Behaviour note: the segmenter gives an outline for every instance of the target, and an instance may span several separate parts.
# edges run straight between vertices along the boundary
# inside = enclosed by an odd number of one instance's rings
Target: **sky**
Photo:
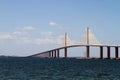
[[[98,40],[103,44],[116,45],[120,45],[120,37],[119,39],[120,29],[120,0],[0,0],[0,55],[13,56],[26,56],[34,54],[48,50],[58,47],[60,42],[61,38],[64,35],[65,31],[73,42],[78,42],[80,41],[80,37],[84,34],[86,28],[89,27]]]

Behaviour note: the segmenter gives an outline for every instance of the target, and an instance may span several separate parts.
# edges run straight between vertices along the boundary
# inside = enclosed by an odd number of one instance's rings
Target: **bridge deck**
[[[56,57],[61,57],[59,56],[60,52],[59,51],[63,49],[64,51],[64,57],[67,58],[67,50],[68,48],[79,47],[86,47],[86,58],[90,58],[89,54],[90,56],[90,47],[96,47],[100,48],[100,58],[103,58],[103,47],[106,47],[107,49],[107,58],[110,59],[110,49],[111,47],[115,48],[115,58],[118,58],[119,50],[119,48],[120,46],[114,45],[70,45],[72,46],[67,46],[53,49],[39,53],[29,56],[27,57],[44,57],[42,56],[47,57],[53,57],[51,58]]]

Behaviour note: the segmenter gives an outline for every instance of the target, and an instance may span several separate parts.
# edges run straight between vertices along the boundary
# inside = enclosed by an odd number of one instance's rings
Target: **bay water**
[[[0,60],[0,80],[120,80],[120,60],[112,60],[102,59],[104,60],[96,59],[77,59],[73,58],[63,59],[43,58],[28,58],[10,57],[1,57]]]

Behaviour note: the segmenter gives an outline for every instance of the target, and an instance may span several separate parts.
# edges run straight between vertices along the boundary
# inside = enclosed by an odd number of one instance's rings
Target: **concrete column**
[[[119,54],[118,56],[119,50],[119,48],[117,47],[115,47],[115,59],[118,59]]]
[[[59,58],[60,57],[59,54],[59,48],[57,51],[57,57]]]
[[[54,50],[54,51],[55,59],[57,55],[56,54],[56,50]]]
[[[110,59],[110,46],[108,46],[107,49],[107,59]]]
[[[88,46],[86,46],[86,56],[87,60],[90,56],[89,53],[90,55],[90,47]]]
[[[103,59],[103,46],[100,46],[100,59]]]
[[[52,59],[54,56],[53,50],[52,49],[51,53],[52,51]]]
[[[51,56],[51,51],[49,51],[49,59]]]
[[[64,58],[67,58],[67,48],[65,46],[64,51]]]

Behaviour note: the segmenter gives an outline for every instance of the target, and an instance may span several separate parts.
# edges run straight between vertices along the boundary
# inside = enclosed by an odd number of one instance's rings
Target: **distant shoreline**
[[[101,59],[99,58],[91,58],[87,59],[83,57],[79,58],[81,57],[70,57],[66,58],[62,57],[58,58],[53,58],[43,57],[45,58],[41,57],[26,57],[14,56],[0,56],[0,58],[27,58],[40,59],[76,59],[81,60],[79,59],[84,60],[120,60],[120,58],[117,59],[113,58],[110,59],[106,58]]]

